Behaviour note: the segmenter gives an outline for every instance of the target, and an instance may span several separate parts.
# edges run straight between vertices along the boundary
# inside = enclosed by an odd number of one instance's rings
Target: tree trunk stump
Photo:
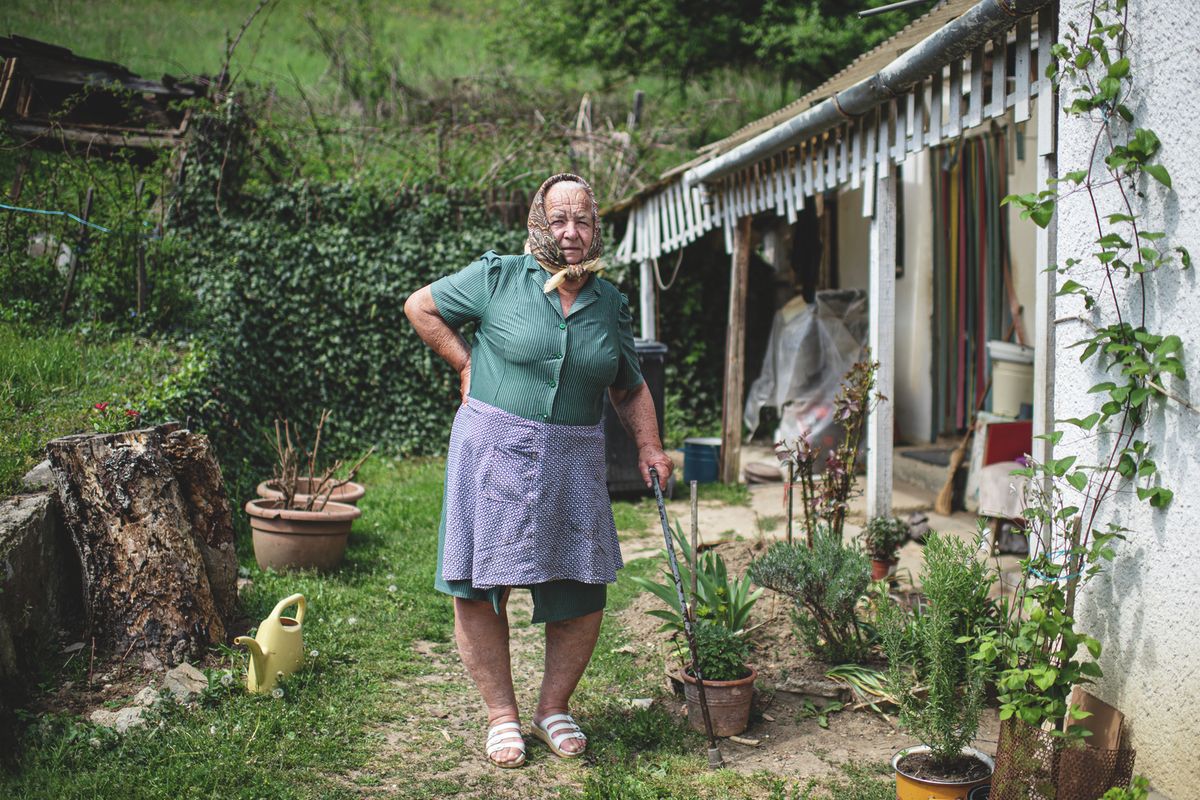
[[[171,424],[115,434],[75,435],[54,440],[46,445],[65,518],[81,562],[88,627],[98,647],[111,653],[145,652],[170,665],[200,655],[207,646],[225,640],[236,602],[236,565],[232,519],[219,468],[206,437]]]

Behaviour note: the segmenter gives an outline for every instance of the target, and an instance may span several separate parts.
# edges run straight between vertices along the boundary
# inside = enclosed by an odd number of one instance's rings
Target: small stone
[[[143,652],[141,659],[141,668],[146,671],[157,672],[163,668],[163,664],[161,660],[151,652]]]
[[[49,460],[42,461],[22,477],[21,482],[22,491],[33,492],[54,488],[55,484]]]
[[[610,652],[617,654],[636,654],[636,649],[632,645],[628,644],[621,647],[615,649]]]
[[[67,646],[62,649],[61,653],[66,654],[73,653],[83,649],[85,647],[85,643],[81,642],[76,642]]]
[[[185,704],[195,700],[208,685],[208,681],[205,675],[189,664],[185,662],[165,673],[164,689],[172,694],[177,703]]]
[[[636,698],[629,701],[631,707],[635,709],[650,709],[653,703],[653,698]]]
[[[144,725],[147,722],[143,716],[144,708],[137,706],[131,706],[120,710],[116,715],[115,726],[117,733],[125,733],[128,729]]]
[[[775,718],[767,713],[763,713],[761,718],[765,721],[770,722],[775,722]]]
[[[142,707],[149,707],[153,705],[159,700],[160,696],[158,691],[152,687],[147,686],[140,691],[134,698],[134,705]]]
[[[93,724],[104,727],[114,728],[117,720],[117,712],[105,709],[98,709],[90,714],[89,719]]]

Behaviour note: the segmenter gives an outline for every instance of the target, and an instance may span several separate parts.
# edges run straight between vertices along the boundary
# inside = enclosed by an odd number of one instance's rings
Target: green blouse
[[[592,275],[573,302],[569,314],[564,317],[558,292],[543,293],[544,282],[551,276],[530,255],[500,256],[490,251],[458,273],[441,278],[430,286],[440,316],[455,329],[472,320],[478,323],[471,345],[470,397],[527,419],[574,425],[592,425],[600,422],[606,388],[632,389],[643,382],[633,338],[628,300],[608,281]]]

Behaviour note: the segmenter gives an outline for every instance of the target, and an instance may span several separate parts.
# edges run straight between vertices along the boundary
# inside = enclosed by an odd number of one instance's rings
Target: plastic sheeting
[[[866,291],[855,289],[817,292],[814,303],[796,312],[790,303],[775,315],[760,376],[751,385],[745,406],[744,421],[751,431],[757,430],[763,407],[772,406],[778,410],[781,422],[773,441],[794,440],[803,433],[824,450],[835,445],[838,429],[833,420],[833,403],[845,375],[861,355],[867,338],[869,324]]]

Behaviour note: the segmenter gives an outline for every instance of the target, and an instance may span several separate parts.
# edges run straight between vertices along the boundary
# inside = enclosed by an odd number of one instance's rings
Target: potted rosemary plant
[[[927,536],[921,584],[927,602],[912,612],[889,600],[881,601],[877,622],[881,641],[888,660],[888,682],[899,705],[901,726],[918,738],[922,745],[901,750],[893,758],[899,800],[960,798],[989,785],[994,765],[991,758],[969,746],[977,732],[990,670],[986,662],[975,657],[975,640],[997,626],[995,607],[988,595],[992,581],[986,563],[975,559],[976,548],[956,537],[937,533]]]

